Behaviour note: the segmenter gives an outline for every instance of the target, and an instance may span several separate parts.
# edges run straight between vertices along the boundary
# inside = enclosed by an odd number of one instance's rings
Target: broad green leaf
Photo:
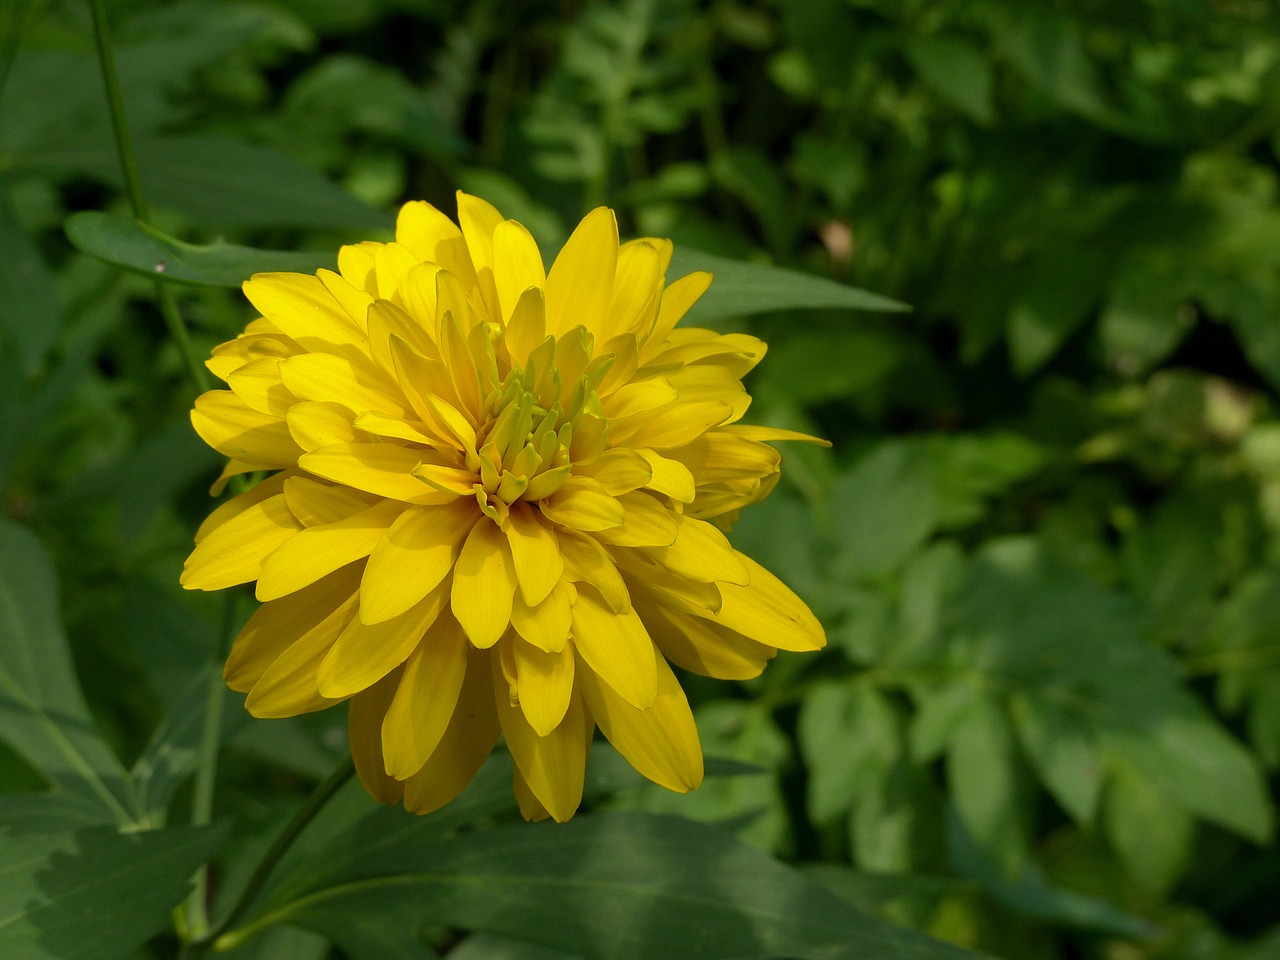
[[[874,789],[887,774],[902,751],[899,718],[885,695],[867,683],[827,681],[812,689],[801,703],[797,730],[801,752],[810,770],[808,801],[810,816],[818,823],[830,821],[845,813],[861,794]]]
[[[923,446],[909,442],[888,441],[873,449],[838,480],[830,492],[829,519],[837,553],[831,564],[831,573],[836,579],[844,580],[888,574],[928,537],[937,524],[937,483],[932,458]]]
[[[1094,736],[1077,712],[1047,696],[1018,693],[1011,698],[1010,706],[1023,750],[1042,781],[1062,807],[1079,823],[1086,825],[1092,822],[1102,786],[1102,767]]]
[[[144,190],[153,203],[175,208],[208,229],[241,226],[345,227],[366,230],[390,230],[394,223],[387,213],[366,205],[310,167],[274,148],[223,137],[202,135],[161,137],[142,141],[137,145],[139,170]]]
[[[1103,809],[1102,824],[1109,842],[1131,874],[1145,886],[1159,892],[1166,891],[1186,869],[1191,856],[1194,828],[1193,818],[1165,795],[1159,786],[1127,767],[1119,764],[1112,771]]]
[[[683,323],[692,325],[768,312],[807,309],[843,309],[885,312],[900,312],[910,309],[906,305],[886,297],[820,277],[762,264],[738,261],[678,247],[673,256],[668,276],[674,278],[696,271],[709,271],[715,276],[709,289],[688,312]]]
[[[1017,876],[1026,866],[1028,858],[1024,805],[1012,734],[1003,712],[988,699],[969,708],[953,732],[947,751],[947,781],[956,810],[966,829],[1008,876]]]
[[[122,834],[112,827],[93,827],[72,832],[22,836],[0,834],[0,954],[8,960],[118,960],[169,925],[169,911],[183,898],[195,870],[218,848],[223,834],[218,829],[189,827]]]
[[[212,673],[216,668],[206,664],[189,683],[134,765],[131,774],[139,804],[150,824],[163,825],[169,805],[176,791],[196,769]],[[223,687],[220,691],[225,716],[232,708],[232,695]]]
[[[472,934],[455,947],[449,953],[450,960],[580,960],[576,955],[522,941],[483,934]]]
[[[97,731],[81,694],[60,622],[56,574],[41,544],[32,533],[14,523],[0,521],[0,733],[57,787],[98,802],[122,825],[135,820],[135,803],[125,770]]]
[[[101,805],[80,796],[63,791],[48,791],[39,793],[17,793],[0,795],[0,833],[7,833],[11,836],[22,836],[33,834],[59,833],[84,827],[102,825],[110,822],[111,816]]]
[[[814,881],[752,849],[725,832],[678,819],[616,813],[580,817],[566,825],[512,825],[447,837],[411,837],[388,855],[364,857],[342,882],[314,888],[297,900],[270,905],[270,916],[286,922],[320,926],[337,913],[378,912],[400,904],[415,904],[428,922],[497,934],[591,958],[740,958],[788,956],[803,960],[876,957],[888,960],[938,960],[970,954],[889,924],[842,903]]]
[[[1158,932],[1157,928],[1142,918],[1119,909],[1103,900],[1054,886],[1036,864],[1030,862],[1014,880],[1002,873],[997,864],[973,839],[954,815],[948,818],[947,842],[949,857],[957,873],[975,880],[991,898],[1023,915],[1062,925],[1134,939],[1148,939]]]
[[[6,306],[0,311],[0,349],[14,349],[20,358],[23,373],[29,376],[37,370],[56,339],[60,328],[62,310],[51,272],[34,243],[22,230],[4,196],[0,194],[0,302]]]
[[[322,267],[333,269],[336,265],[336,254],[264,250],[223,243],[204,245],[187,244],[128,217],[92,211],[74,213],[66,219],[65,230],[69,239],[81,251],[113,264],[154,278],[210,286],[237,287],[255,273],[281,271],[311,273]]]

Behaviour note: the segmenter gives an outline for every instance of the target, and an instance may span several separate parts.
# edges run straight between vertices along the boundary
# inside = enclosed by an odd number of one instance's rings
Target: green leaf
[[[187,244],[125,216],[90,211],[72,214],[63,225],[70,241],[81,251],[112,264],[155,278],[201,285],[237,287],[255,273],[282,271],[311,273],[320,268],[336,269],[336,254],[264,250],[223,243],[204,245]]]
[[[1095,740],[1087,725],[1076,712],[1050,698],[1029,694],[1014,694],[1010,703],[1018,735],[1024,751],[1044,784],[1067,812],[1080,824],[1089,824],[1094,816],[1102,784],[1102,767]]]
[[[101,805],[74,794],[60,791],[47,791],[39,793],[20,793],[0,795],[0,832],[6,832],[11,836],[20,836],[63,832],[84,827],[102,825],[110,822],[111,818]]]
[[[141,141],[137,146],[138,164],[144,190],[153,203],[173,207],[207,228],[243,226],[347,227],[368,230],[389,230],[394,224],[389,214],[364,204],[312,168],[273,148],[217,136],[170,136]]]
[[[123,767],[97,731],[81,694],[60,622],[56,574],[41,544],[32,533],[16,524],[0,521],[0,733],[59,788],[102,804],[121,825],[134,822],[136,804]]]
[[[114,960],[125,956],[168,925],[168,911],[183,898],[193,872],[212,855],[222,840],[222,831],[210,828],[183,828],[122,834],[112,827],[93,827],[72,832],[24,836],[0,835],[0,954],[8,960]]]
[[[667,276],[674,278],[696,271],[709,271],[715,276],[709,289],[688,312],[683,323],[694,325],[710,323],[720,320],[769,312],[808,309],[844,309],[886,312],[909,311],[909,306],[886,297],[820,277],[762,264],[742,262],[683,248],[676,248]]]
[[[1192,817],[1169,799],[1157,785],[1123,765],[1112,771],[1103,811],[1103,826],[1111,845],[1132,875],[1143,884],[1154,891],[1167,891],[1186,869],[1191,856],[1194,827]]]
[[[966,829],[983,849],[998,862],[1000,869],[1008,876],[1016,876],[1025,868],[1029,856],[1023,805],[1012,734],[1003,712],[988,699],[970,706],[952,735],[947,752],[947,780],[957,812]]]
[[[62,311],[52,274],[35,245],[18,224],[5,198],[0,195],[0,302],[5,306],[0,312],[0,347],[15,350],[20,358],[23,373],[29,376],[37,370],[58,336]]]
[[[937,482],[931,456],[922,445],[890,440],[877,446],[836,482],[830,493],[830,527],[838,552],[831,565],[832,576],[840,581],[882,575],[893,570],[926,539],[937,524]]]
[[[957,37],[934,35],[920,35],[909,38],[906,48],[907,58],[920,77],[937,95],[948,101],[981,124],[989,124],[994,116],[992,104],[992,71],[990,57],[968,40]]]
[[[322,925],[335,914],[378,913],[393,904],[414,904],[429,922],[490,933],[593,958],[736,958],[790,956],[799,960],[868,957],[922,960],[965,957],[970,954],[854,910],[813,881],[718,830],[674,818],[618,813],[579,817],[571,823],[503,826],[453,837],[411,836],[389,855],[364,857],[343,881],[312,889],[298,900],[269,907],[272,917],[291,923]]]

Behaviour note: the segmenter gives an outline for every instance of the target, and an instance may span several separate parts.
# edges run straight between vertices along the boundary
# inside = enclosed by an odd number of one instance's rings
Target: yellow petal
[[[194,537],[195,543],[199,543],[212,532],[251,506],[283,493],[287,480],[294,475],[286,471],[271,476],[246,491],[218,505],[199,526]]]
[[[554,523],[577,530],[590,532],[618,526],[625,521],[625,510],[617,500],[604,492],[601,484],[586,477],[571,476],[551,495],[540,500],[538,505],[544,515]]]
[[[748,440],[763,441],[791,441],[809,443],[827,447],[832,445],[830,441],[793,430],[755,425],[733,424],[725,426],[722,430]]]
[[[284,480],[283,489],[288,507],[295,517],[308,528],[332,523],[354,515],[374,505],[378,501],[374,495],[327,483],[303,476],[292,476]]]
[[[316,678],[317,688],[323,696],[339,699],[349,696],[375,683],[406,660],[445,607],[447,602],[447,588],[441,585],[400,616],[372,625],[362,623],[357,615],[351,618],[319,667]]]
[[[363,341],[363,332],[342,308],[317,277],[294,273],[259,273],[242,284],[243,292],[257,310],[280,330],[308,350],[322,350],[330,346],[354,345]]]
[[[575,656],[572,649],[567,648],[555,653],[545,651],[527,642],[515,640],[512,644],[518,680],[518,697],[521,710],[537,735],[541,737],[549,735],[564,719],[572,696]]]
[[[421,814],[429,813],[452,800],[472,779],[490,753],[500,734],[499,721],[494,706],[492,681],[489,664],[490,654],[486,651],[471,650],[468,655],[466,674],[453,716],[438,746],[421,770],[405,783],[405,805],[410,811]]]
[[[241,366],[227,376],[227,381],[233,393],[251,409],[278,419],[283,419],[288,410],[298,399],[282,382],[279,369],[282,361],[275,358],[266,358],[252,361]]]
[[[672,403],[644,417],[634,417],[617,424],[615,442],[627,441],[631,446],[650,447],[660,450],[682,447],[711,429],[727,422],[733,416],[733,407],[730,403],[718,401],[698,401],[689,403]]]
[[[422,262],[407,247],[398,243],[388,243],[381,247],[375,255],[375,273],[378,285],[379,297],[384,299],[399,300],[398,294],[401,281],[404,276]]]
[[[520,772],[519,767],[512,764],[512,787],[522,819],[531,822],[539,822],[549,819],[551,815],[533,793],[527,782]]]
[[[355,413],[349,408],[336,402],[302,402],[291,407],[286,417],[289,434],[302,451],[310,452],[334,444],[359,442],[363,435],[354,428]]]
[[[356,326],[362,330],[367,328],[367,317],[369,308],[374,298],[365,290],[357,287],[341,275],[325,269],[319,269],[315,274],[328,292]]]
[[[734,435],[724,428],[709,432],[670,454],[685,464],[701,484],[757,478],[767,476],[777,471],[781,458],[777,451],[763,443]]]
[[[590,212],[575,229],[558,255],[548,275],[546,283],[546,320],[548,333],[557,336],[580,324],[594,330],[605,321],[614,284],[618,255],[618,230],[613,210],[601,207]]]
[[[545,269],[536,243],[529,231],[521,224],[513,220],[500,222],[494,229],[492,242],[493,266],[502,319],[510,320],[523,293],[531,287],[542,288],[546,281]]]
[[[366,557],[383,538],[388,528],[407,508],[400,501],[381,501],[354,515],[324,525],[308,527],[286,542],[267,559],[258,577],[256,596],[260,601],[268,601],[287,595],[356,560]]]
[[[664,547],[674,543],[679,528],[676,519],[679,515],[672,512],[657,497],[641,492],[633,492],[617,498],[625,510],[625,522],[619,527],[598,531],[595,535],[601,542],[618,546]]]
[[[546,736],[538,736],[519,708],[511,703],[507,681],[495,658],[492,670],[494,696],[503,733],[516,765],[535,797],[557,822],[564,822],[572,817],[581,801],[589,741],[585,715],[579,698],[573,697],[562,722]]]
[[[576,583],[588,583],[598,591],[612,610],[620,613],[630,608],[629,595],[624,582],[608,552],[593,538],[576,534],[571,531],[559,531],[558,537],[565,566],[565,578]]]
[[[657,320],[645,344],[647,354],[656,351],[688,310],[708,289],[712,281],[712,274],[705,272],[694,272],[667,285],[662,294]]]
[[[359,583],[359,570],[349,566],[285,598],[260,605],[239,633],[224,666],[223,676],[231,690],[246,694],[261,678],[266,669],[288,648],[340,607],[353,602]]]
[[[521,366],[527,362],[529,355],[546,337],[544,290],[537,288],[529,288],[522,292],[509,318],[504,337],[504,342],[514,365]]]
[[[407,779],[421,769],[438,746],[455,711],[466,672],[469,645],[458,624],[450,617],[440,617],[427,632],[423,640],[405,663],[403,673],[382,727],[382,747],[387,773],[399,779]]]
[[[372,241],[365,241],[355,244],[343,245],[339,250],[337,259],[340,275],[354,287],[376,297],[378,293],[375,272],[376,251],[382,244]]]
[[[688,467],[679,461],[664,457],[650,449],[644,448],[637,451],[651,467],[652,478],[645,484],[647,488],[666,495],[682,503],[690,503],[696,498],[695,479]]]
[[[605,493],[615,497],[632,492],[650,483],[654,471],[640,451],[616,446],[590,462],[575,466],[574,475],[588,476],[600,483]]]
[[[457,276],[468,286],[475,286],[475,271],[461,230],[442,212],[424,201],[413,201],[403,205],[397,218],[396,238],[422,260],[437,264]]]
[[[651,238],[641,238],[624,243],[619,250],[616,277],[605,319],[598,333],[606,340],[624,332],[647,332],[655,321],[662,288],[663,271],[670,258],[671,241]]]
[[[456,498],[427,485],[412,475],[412,471],[422,460],[425,452],[389,443],[335,443],[304,454],[298,460],[299,466],[317,476],[388,498],[421,504],[448,502]]]
[[[438,353],[434,342],[421,321],[389,300],[374,300],[369,308],[368,313],[370,355],[382,370],[393,378],[398,377],[390,347],[392,337],[397,337],[428,358]],[[428,322],[433,324],[435,276],[433,272],[430,276],[431,298],[431,313],[427,315]],[[418,277],[421,271],[431,269],[420,265],[411,272],[411,278]],[[407,289],[417,290],[411,279]]]
[[[372,687],[356,695],[350,702],[348,718],[348,736],[350,749],[358,777],[367,792],[379,803],[396,804],[405,794],[405,785],[386,773],[381,743],[381,727],[399,679],[398,672],[394,672]]]
[[[293,465],[301,451],[293,439],[284,421],[277,417],[253,410],[231,392],[218,390],[206,393],[198,398],[191,413],[191,421],[196,432],[207,444],[227,457],[256,464],[262,469],[278,469]]]
[[[441,506],[410,507],[388,530],[385,537],[372,551],[362,580],[360,618],[367,624],[378,623],[403,613],[419,601],[444,580],[454,566],[464,539],[474,525],[479,514],[475,500],[460,500]]]
[[[215,590],[251,581],[257,578],[267,557],[304,528],[289,511],[284,496],[280,494],[249,506],[205,536],[198,544],[185,562],[181,582],[186,589]]]
[[[722,607],[713,620],[729,629],[765,644],[785,650],[810,651],[823,648],[827,642],[823,627],[804,602],[774,575],[747,556],[737,554],[749,574],[749,587],[721,582]]]
[[[481,199],[458,191],[457,195],[459,223],[465,238],[471,261],[474,265],[480,293],[488,309],[491,319],[501,322],[500,304],[495,283],[493,241],[494,231],[503,220],[502,215],[492,205]]]
[[[731,631],[710,620],[684,615],[655,606],[645,609],[642,616],[652,638],[664,656],[685,670],[706,676],[729,680],[751,680],[762,672],[766,664],[776,653],[775,649]]]
[[[560,580],[563,570],[563,561],[555,534],[541,519],[535,510],[523,503],[518,502],[511,507],[506,533],[523,599],[531,606],[541,603]]]
[[[512,626],[521,637],[538,648],[548,652],[559,652],[564,648],[570,634],[572,622],[571,606],[576,596],[576,590],[566,580],[560,580],[541,603],[533,607],[529,606],[519,592],[514,595],[511,618]]]
[[[302,401],[337,402],[357,412],[375,411],[391,416],[404,416],[407,412],[404,403],[393,395],[397,388],[384,377],[375,375],[372,365],[360,367],[343,358],[327,354],[313,353],[290,358],[280,364],[281,378],[290,391]]]
[[[720,582],[745,585],[751,582],[745,557],[733,549],[724,535],[709,522],[672,514],[679,528],[675,541],[669,546],[652,552],[652,557],[676,575],[703,582]]]
[[[354,617],[356,599],[354,596],[335,609],[318,624],[304,634],[276,658],[249,692],[245,705],[253,716],[261,718],[277,718],[293,716],[322,709],[339,701],[322,695],[317,685],[317,671],[345,627]]]
[[[656,695],[656,653],[652,642],[640,619],[633,610],[622,613],[613,613],[596,591],[589,587],[582,587],[572,607],[572,635],[574,646],[589,668],[624,699],[639,709],[645,709],[652,704]]]
[[[644,776],[668,789],[682,793],[699,786],[703,776],[703,759],[696,726],[685,695],[666,662],[659,657],[657,661],[657,697],[648,709],[640,710],[616,694],[608,685],[589,675],[582,676],[580,686],[591,715],[611,744]]]
[[[518,586],[506,535],[487,517],[482,516],[472,528],[463,546],[454,569],[451,603],[453,613],[474,645],[480,648],[491,647],[509,626],[512,606],[512,596]]]

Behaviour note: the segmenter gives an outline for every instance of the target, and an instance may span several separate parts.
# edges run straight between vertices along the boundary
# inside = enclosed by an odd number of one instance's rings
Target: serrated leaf
[[[122,825],[135,822],[136,806],[125,770],[97,731],[78,685],[60,620],[56,574],[41,544],[31,532],[13,523],[0,521],[0,733],[57,787],[100,804]]]
[[[269,907],[284,921],[309,925],[341,913],[380,911],[392,904],[415,904],[430,922],[491,933],[601,960],[703,957],[707,960],[781,956],[832,960],[868,956],[922,960],[965,957],[969,954],[853,909],[808,878],[749,847],[723,831],[672,818],[616,813],[580,817],[566,825],[512,825],[447,837],[413,837],[387,856],[364,858],[342,882],[309,890],[298,900]]]
[[[113,827],[93,827],[72,832],[23,836],[0,834],[0,954],[8,960],[118,960],[168,925],[169,910],[182,899],[194,871],[211,856],[223,839],[220,829],[190,827],[122,834]]]
[[[966,829],[1008,876],[1017,876],[1029,860],[1012,732],[1003,712],[988,699],[972,705],[953,732],[947,750],[947,781],[956,810]]]
[[[900,312],[910,310],[908,306],[892,299],[821,277],[761,264],[738,261],[677,246],[667,276],[673,279],[698,270],[714,273],[714,279],[709,289],[689,311],[682,323],[693,325],[769,312],[806,309],[843,309],[882,312]]]
[[[311,273],[322,267],[332,269],[336,266],[336,254],[264,250],[224,243],[204,245],[187,244],[128,217],[94,211],[86,211],[70,215],[63,225],[69,240],[83,252],[120,267],[155,278],[199,285],[237,287],[255,273],[281,271]]]

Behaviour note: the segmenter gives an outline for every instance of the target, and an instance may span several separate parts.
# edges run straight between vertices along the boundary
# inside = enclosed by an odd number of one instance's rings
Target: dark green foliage
[[[284,922],[229,952],[231,958],[567,958],[707,955],[946,956],[949,950],[840,908],[841,899],[954,943],[1015,959],[1260,960],[1277,950],[1275,780],[1280,758],[1280,20],[1270,3],[966,0],[619,0],[549,4],[414,0],[124,1],[109,3],[130,123],[156,227],[140,227],[127,212],[85,3],[19,0],[0,9],[0,836],[3,956],[170,956],[164,915],[220,835],[183,828],[205,702],[200,674],[226,610],[220,598],[183,595],[176,580],[218,463],[185,426],[192,392],[153,303],[153,278],[172,280],[200,351],[235,334],[252,314],[234,287],[252,271],[325,266],[339,243],[387,235],[395,203],[421,197],[452,213],[455,187],[483,194],[553,251],[591,205],[615,206],[626,234],[673,237],[676,274],[710,266],[718,278],[690,320],[761,335],[771,352],[750,382],[753,421],[820,432],[834,448],[787,446],[781,488],[741,517],[733,540],[800,591],[827,625],[831,646],[820,656],[785,655],[746,686],[686,679],[708,753],[740,761],[685,798],[642,784],[605,749],[593,755],[587,815],[565,830],[513,827],[509,782],[497,759],[457,803],[420,821],[344,792],[288,859],[248,922]],[[217,811],[238,821],[218,855],[222,908],[296,800],[343,752],[339,713],[248,725],[229,695]],[[69,918],[93,893],[110,923],[94,953]],[[360,878],[372,891],[310,904],[306,896]],[[618,884],[600,887],[590,857],[611,858]],[[744,845],[811,866],[805,877]]]

